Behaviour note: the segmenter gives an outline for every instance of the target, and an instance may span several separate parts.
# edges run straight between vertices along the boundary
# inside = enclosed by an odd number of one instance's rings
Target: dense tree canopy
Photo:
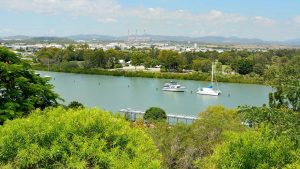
[[[50,108],[43,111],[37,110],[28,117],[7,122],[0,129],[0,168],[113,168],[120,169],[129,168],[133,169],[138,168],[147,168],[151,169],[160,168],[160,155],[149,136],[139,129],[130,127],[129,123],[121,118],[113,117],[110,113],[95,109],[65,109],[60,107],[55,109]]]
[[[9,51],[8,49],[0,48],[0,125],[7,119],[12,119],[26,115],[31,111],[37,108],[41,108],[43,109],[48,106],[53,106],[57,105],[58,95],[52,91],[53,87],[48,81],[50,79],[40,77],[30,70],[30,66],[19,59],[14,53]]]
[[[84,61],[86,68],[96,68],[107,69],[120,68],[119,60],[121,59],[127,62],[131,60],[133,66],[143,65],[147,68],[158,65],[162,65],[162,71],[176,72],[180,72],[187,69],[191,69],[195,71],[199,71],[206,72],[210,71],[209,63],[218,63],[219,62],[225,65],[226,70],[217,69],[221,66],[216,66],[217,74],[223,74],[221,73],[231,74],[233,70],[242,75],[253,75],[254,73],[260,76],[265,76],[271,67],[294,66],[300,64],[300,49],[283,49],[263,51],[233,50],[235,49],[229,50],[219,53],[215,51],[198,52],[194,51],[186,52],[181,52],[170,50],[161,50],[157,49],[153,46],[150,48],[143,48],[139,49],[135,48],[124,50],[109,49],[104,51],[103,49],[90,49],[87,44],[69,45],[66,49],[44,48],[37,52],[35,55],[40,63],[46,65],[48,64],[53,65],[70,66],[65,62],[80,62]]]
[[[156,107],[152,107],[148,109],[147,109],[144,116],[144,119],[147,121],[153,122],[154,121],[162,121],[167,119],[167,115],[165,111],[163,109]]]

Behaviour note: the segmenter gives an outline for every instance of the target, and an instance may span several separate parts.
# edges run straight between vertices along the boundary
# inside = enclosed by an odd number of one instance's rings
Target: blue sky
[[[203,36],[233,36],[251,38],[258,38],[266,40],[285,40],[289,39],[300,38],[300,0],[290,0],[286,1],[280,0],[147,0],[143,1],[139,0],[0,0],[1,3],[0,8],[0,36],[20,35],[41,36],[64,36],[76,34],[90,34],[113,35],[117,36],[122,35],[127,35],[128,30],[133,34],[137,29],[139,34],[143,33],[144,28],[148,34],[164,35],[176,35],[196,37]]]

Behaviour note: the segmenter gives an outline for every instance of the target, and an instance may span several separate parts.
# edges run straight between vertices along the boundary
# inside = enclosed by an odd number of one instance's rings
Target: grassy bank
[[[93,68],[87,69],[88,68],[72,67],[64,67],[55,65],[51,65],[50,67],[50,71],[59,72],[75,73],[82,74],[90,74],[105,75],[114,76],[137,77],[154,78],[165,79],[174,79],[187,80],[206,81],[210,81],[210,74],[208,73],[192,72],[194,73],[179,73],[161,72],[157,72],[137,71],[109,70]],[[260,77],[256,77],[237,75],[217,75],[217,78],[219,82],[241,83],[256,84],[263,84],[263,79]],[[40,70],[47,71],[49,67],[42,65],[32,65],[32,68],[36,70]]]

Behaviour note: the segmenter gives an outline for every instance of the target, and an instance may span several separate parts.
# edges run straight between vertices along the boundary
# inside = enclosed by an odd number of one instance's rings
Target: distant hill
[[[161,41],[184,42],[189,42],[187,41],[193,42],[211,44],[250,44],[263,45],[261,44],[268,45],[287,45],[300,46],[300,38],[297,39],[293,39],[285,41],[267,41],[255,38],[243,38],[235,37],[209,36],[199,37],[177,36],[154,35],[153,35],[145,35],[153,41],[157,41],[157,42]],[[74,35],[62,37],[34,37],[19,35],[0,38],[0,40],[21,41],[32,42],[30,43],[39,42],[46,42],[50,43],[55,42],[62,42],[60,43],[77,41],[81,40],[86,41],[127,41],[128,36],[113,36],[107,35],[87,34],[81,34],[77,35]]]
[[[209,43],[215,43],[244,44],[266,44],[269,42],[259,39],[250,39],[246,38],[230,37],[210,36],[200,37],[195,37],[179,36],[175,36],[155,35],[145,35],[148,37],[153,41],[175,41],[179,42],[186,41],[196,42]],[[110,41],[117,40],[121,40],[125,41],[127,40],[127,36],[117,36],[119,37],[114,36],[100,35],[91,34],[87,35],[74,35],[66,37],[67,38],[74,40],[87,40],[85,41],[91,40]]]
[[[84,41],[92,40],[107,41],[114,40],[118,40],[118,38],[113,36],[103,35],[90,34],[84,35],[85,34],[81,34],[79,35],[73,35],[65,37],[66,38],[73,40],[86,40]]]
[[[300,38],[296,39],[293,39],[285,41],[286,44],[295,45],[300,45]]]
[[[56,43],[66,43],[73,42],[73,40],[63,37],[51,37],[47,36],[43,37],[34,37],[19,35],[15,36],[11,36],[0,38],[0,39],[11,42],[17,42],[34,43]]]
[[[0,39],[11,40],[26,40],[32,38],[29,36],[21,35],[18,35],[14,36],[3,37]]]

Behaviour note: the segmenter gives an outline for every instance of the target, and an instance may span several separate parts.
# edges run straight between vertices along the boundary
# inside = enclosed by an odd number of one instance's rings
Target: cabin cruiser
[[[214,75],[213,66],[212,64],[212,68],[211,81],[211,85],[207,87],[202,88],[198,88],[197,94],[204,95],[206,95],[217,96],[221,94],[221,91],[218,89],[214,89],[213,85],[214,81]],[[216,82],[218,88],[218,84],[216,80]]]
[[[164,91],[181,92],[184,92],[185,91],[185,87],[181,86],[181,85],[174,81],[172,81],[168,83],[165,83],[162,89]]]

